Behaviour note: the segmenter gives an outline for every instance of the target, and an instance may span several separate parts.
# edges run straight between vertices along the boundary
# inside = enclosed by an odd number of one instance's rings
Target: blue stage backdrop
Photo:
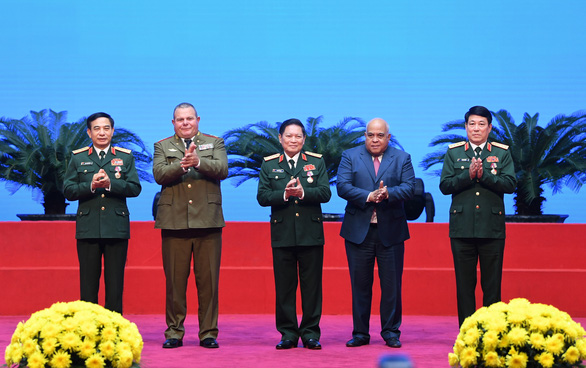
[[[292,117],[304,119],[323,115],[326,128],[349,115],[367,120],[379,116],[389,121],[394,136],[412,156],[417,176],[423,178],[436,203],[436,222],[447,222],[450,199],[438,191],[439,178],[421,170],[420,161],[433,150],[428,144],[439,133],[442,123],[461,118],[470,106],[481,104],[494,111],[507,109],[519,123],[524,113],[539,113],[542,126],[559,113],[568,114],[586,108],[586,49],[584,45],[586,1],[578,0],[556,1],[404,1],[242,1],[228,0],[216,2],[194,1],[20,1],[2,2],[0,29],[0,116],[18,118],[46,108],[68,112],[69,122],[98,111],[110,112],[118,125],[136,132],[152,148],[153,143],[172,134],[172,109],[179,101],[193,102],[201,116],[200,131],[222,136],[227,130],[261,121],[279,122]],[[237,188],[227,179],[223,184],[225,218],[229,221],[268,221],[269,210],[256,204],[256,182],[249,181]],[[569,214],[568,222],[586,222],[585,190],[577,193],[566,187],[556,195],[546,187],[544,213]],[[30,190],[22,189],[13,195],[0,183],[1,221],[18,221],[16,213],[42,213],[42,205],[33,199]],[[141,196],[129,200],[132,220],[150,220],[153,195],[159,190],[156,184],[145,183]],[[325,212],[342,213],[345,203],[334,192],[331,202],[323,206]],[[513,214],[513,196],[506,196],[507,212]],[[77,206],[74,202],[66,211],[73,214]]]

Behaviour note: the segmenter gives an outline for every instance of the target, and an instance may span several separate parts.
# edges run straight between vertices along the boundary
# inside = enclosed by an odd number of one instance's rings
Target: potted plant
[[[508,145],[513,159],[518,183],[514,193],[515,216],[507,216],[508,222],[562,222],[568,215],[544,215],[542,210],[543,202],[547,199],[543,198],[543,186],[547,184],[551,186],[555,195],[565,185],[578,192],[586,178],[586,113],[582,111],[569,115],[556,115],[544,128],[538,125],[539,114],[531,115],[525,113],[522,121],[518,126],[506,109],[491,113],[494,117],[492,130],[489,136],[489,141],[495,141]],[[451,133],[436,136],[429,145],[440,149],[425,156],[421,164],[425,171],[437,164],[442,164],[448,145],[467,139],[465,135],[460,135]],[[464,130],[464,119],[448,122],[442,126],[442,133],[460,129]],[[439,176],[442,170],[436,170],[432,172]]]
[[[73,215],[64,215],[67,204],[63,192],[63,179],[73,150],[89,145],[91,141],[87,133],[86,117],[72,123],[66,122],[67,111],[58,112],[48,109],[39,112],[31,111],[30,116],[26,116],[21,119],[0,118],[0,181],[6,182],[6,187],[11,194],[23,187],[29,187],[33,192],[33,198],[41,200],[44,207],[44,213],[49,216],[30,216],[26,219],[74,219]],[[126,148],[133,149],[139,176],[142,180],[153,182],[149,166],[152,158],[141,139],[135,134],[123,128],[116,127],[112,143]],[[22,218],[27,215],[18,215]]]

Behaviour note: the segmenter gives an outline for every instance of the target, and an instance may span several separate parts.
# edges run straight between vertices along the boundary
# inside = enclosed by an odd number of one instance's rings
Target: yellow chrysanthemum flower
[[[471,346],[476,346],[478,345],[478,341],[481,335],[481,331],[478,328],[474,327],[469,329],[468,329],[464,335],[464,336],[463,340],[466,345]]]
[[[11,355],[11,361],[17,363],[21,361],[23,356],[23,352],[22,348],[20,344],[16,343],[17,344],[12,344]]]
[[[483,359],[487,367],[499,367],[500,363],[499,355],[495,352],[494,351],[490,351],[483,356]]]
[[[81,343],[79,347],[79,355],[83,358],[88,358],[96,352],[95,349],[95,343],[93,340],[89,339],[84,339]]]
[[[8,344],[5,350],[5,354],[4,358],[7,365],[10,366],[14,363],[12,360],[12,344]]]
[[[458,355],[454,353],[449,353],[448,356],[449,361],[449,365],[453,367],[456,367],[459,363]]]
[[[58,324],[50,322],[48,323],[47,323],[41,328],[40,335],[43,339],[56,337],[61,331],[61,329]]]
[[[104,327],[104,328],[101,332],[101,336],[102,340],[109,341],[114,341],[117,337],[117,333],[116,328],[115,328],[112,326],[107,326],[109,327]]]
[[[545,346],[545,338],[542,334],[538,332],[533,332],[529,337],[529,341],[533,348],[539,350],[544,348]]]
[[[28,356],[27,363],[28,368],[44,368],[45,364],[47,363],[47,359],[46,358],[41,352],[37,351]]]
[[[120,354],[116,360],[114,362],[114,366],[117,368],[128,368],[132,366],[133,358],[131,353],[127,353],[123,354]]]
[[[485,332],[482,339],[484,346],[484,350],[486,351],[490,351],[495,350],[499,342],[498,334],[496,331],[490,330]]]
[[[564,342],[557,337],[556,335],[550,336],[546,338],[545,343],[545,347],[547,351],[555,355],[557,355],[561,353],[564,346]]]
[[[507,336],[510,344],[517,346],[521,346],[525,344],[528,338],[527,332],[524,328],[520,327],[512,327]]]
[[[506,361],[507,367],[512,368],[526,368],[527,364],[528,358],[527,354],[522,352],[520,353],[517,352],[512,349],[514,351],[508,355],[507,354]]]
[[[585,359],[586,359],[586,339],[582,339],[584,338],[577,340],[575,345],[578,349],[580,352],[581,356]]]
[[[58,337],[58,340],[60,345],[63,349],[70,350],[77,350],[80,344],[81,344],[81,340],[79,336],[74,332],[67,332],[62,335]]]
[[[69,368],[71,364],[71,358],[70,354],[64,351],[57,351],[53,356],[50,361],[50,364],[52,368]]]
[[[37,351],[39,347],[38,346],[36,340],[30,339],[31,338],[27,339],[23,342],[22,347],[23,353],[27,356],[31,355],[32,354],[36,351]]]
[[[116,348],[115,344],[111,341],[106,341],[99,344],[99,349],[105,358],[111,361],[115,353]]]
[[[12,336],[10,344],[11,343],[16,343],[18,340],[20,335],[21,335],[23,328],[24,325],[23,322],[19,322]]]
[[[462,351],[460,355],[460,362],[463,368],[464,367],[471,367],[477,364],[477,359],[479,355],[479,353],[474,348],[470,347],[465,347]]]
[[[562,356],[563,359],[567,362],[571,364],[573,364],[579,361],[580,359],[580,352],[576,347],[572,346],[570,346]]]
[[[74,331],[76,330],[78,326],[77,321],[73,318],[66,318],[66,319],[62,321],[61,326],[67,331]]]
[[[44,354],[49,355],[47,356],[52,355],[57,347],[58,343],[57,339],[53,337],[54,338],[49,338],[43,339],[42,344],[41,342],[41,347],[44,353]]]
[[[85,363],[87,368],[104,368],[105,366],[105,361],[103,357],[100,354],[94,353],[86,359]]]
[[[552,368],[555,361],[553,354],[552,354],[548,352],[544,352],[536,356],[536,361],[544,368]]]
[[[91,339],[95,339],[98,334],[98,329],[94,322],[90,320],[86,320],[80,324],[79,329],[80,333],[84,336]]]

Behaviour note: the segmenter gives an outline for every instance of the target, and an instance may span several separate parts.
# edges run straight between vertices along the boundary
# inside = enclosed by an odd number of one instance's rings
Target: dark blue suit
[[[337,185],[338,195],[348,201],[340,234],[345,240],[349,268],[352,287],[353,337],[357,337],[369,339],[369,323],[371,307],[374,266],[375,258],[378,266],[381,289],[381,336],[385,339],[400,336],[399,328],[402,316],[401,289],[403,267],[404,241],[410,238],[403,203],[414,195],[415,177],[410,155],[392,147],[385,149],[377,176],[374,171],[373,158],[364,145],[344,151],[338,170]],[[378,188],[381,179],[388,188],[389,197],[378,204],[366,201],[370,193]],[[375,207],[377,214],[377,225],[371,224],[371,218]]]

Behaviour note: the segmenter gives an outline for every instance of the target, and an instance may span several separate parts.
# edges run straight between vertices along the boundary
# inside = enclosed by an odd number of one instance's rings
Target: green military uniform
[[[322,277],[324,236],[321,204],[329,201],[331,194],[325,163],[320,154],[301,151],[295,169],[292,170],[283,153],[265,157],[260,170],[257,200],[261,206],[271,206],[271,245],[273,249],[273,261],[276,295],[276,321],[277,329],[282,335],[282,340],[292,340],[296,345],[300,336],[304,343],[309,339],[319,340],[320,336],[319,322],[321,317],[322,303]],[[303,199],[291,196],[285,202],[284,193],[287,183],[294,178],[299,178],[304,191]],[[298,280],[297,269],[299,266],[299,275],[303,315],[301,322],[298,327],[296,312],[296,292]]]
[[[124,272],[130,228],[129,213],[125,198],[138,196],[141,191],[141,187],[135,165],[135,160],[130,150],[118,147],[110,147],[104,158],[100,159],[94,147],[87,147],[74,151],[65,175],[64,184],[64,196],[71,201],[79,200],[76,222],[76,233],[78,256],[80,264],[80,286],[81,300],[98,303],[98,291],[101,272],[101,259],[103,254],[106,292],[105,308],[122,313],[122,298],[124,278]],[[96,188],[92,193],[91,184],[93,177],[100,169],[104,169],[111,182],[110,188]]]
[[[223,139],[198,132],[193,139],[200,162],[198,168],[190,168],[186,173],[179,163],[185,154],[185,142],[175,134],[154,144],[153,174],[156,182],[162,186],[156,217],[155,228],[162,229],[162,252],[166,283],[166,322],[168,327],[165,333],[167,339],[183,339],[185,332],[184,323],[187,311],[186,293],[192,258],[198,298],[199,340],[218,337],[218,311],[219,301],[218,292],[222,237],[222,229],[225,225],[222,209],[222,199],[220,183],[228,175],[228,161]]]
[[[483,173],[481,178],[470,179],[469,172],[471,161],[475,154],[469,142],[463,141],[451,145],[445,155],[440,182],[440,189],[444,195],[452,194],[452,202],[450,208],[449,233],[455,265],[458,301],[458,312],[460,324],[475,311],[476,266],[479,260],[482,275],[481,282],[484,295],[483,302],[485,306],[500,301],[502,272],[505,237],[505,212],[503,199],[504,193],[512,193],[516,186],[516,179],[514,165],[508,146],[494,142],[487,142],[479,157],[482,161]]]

